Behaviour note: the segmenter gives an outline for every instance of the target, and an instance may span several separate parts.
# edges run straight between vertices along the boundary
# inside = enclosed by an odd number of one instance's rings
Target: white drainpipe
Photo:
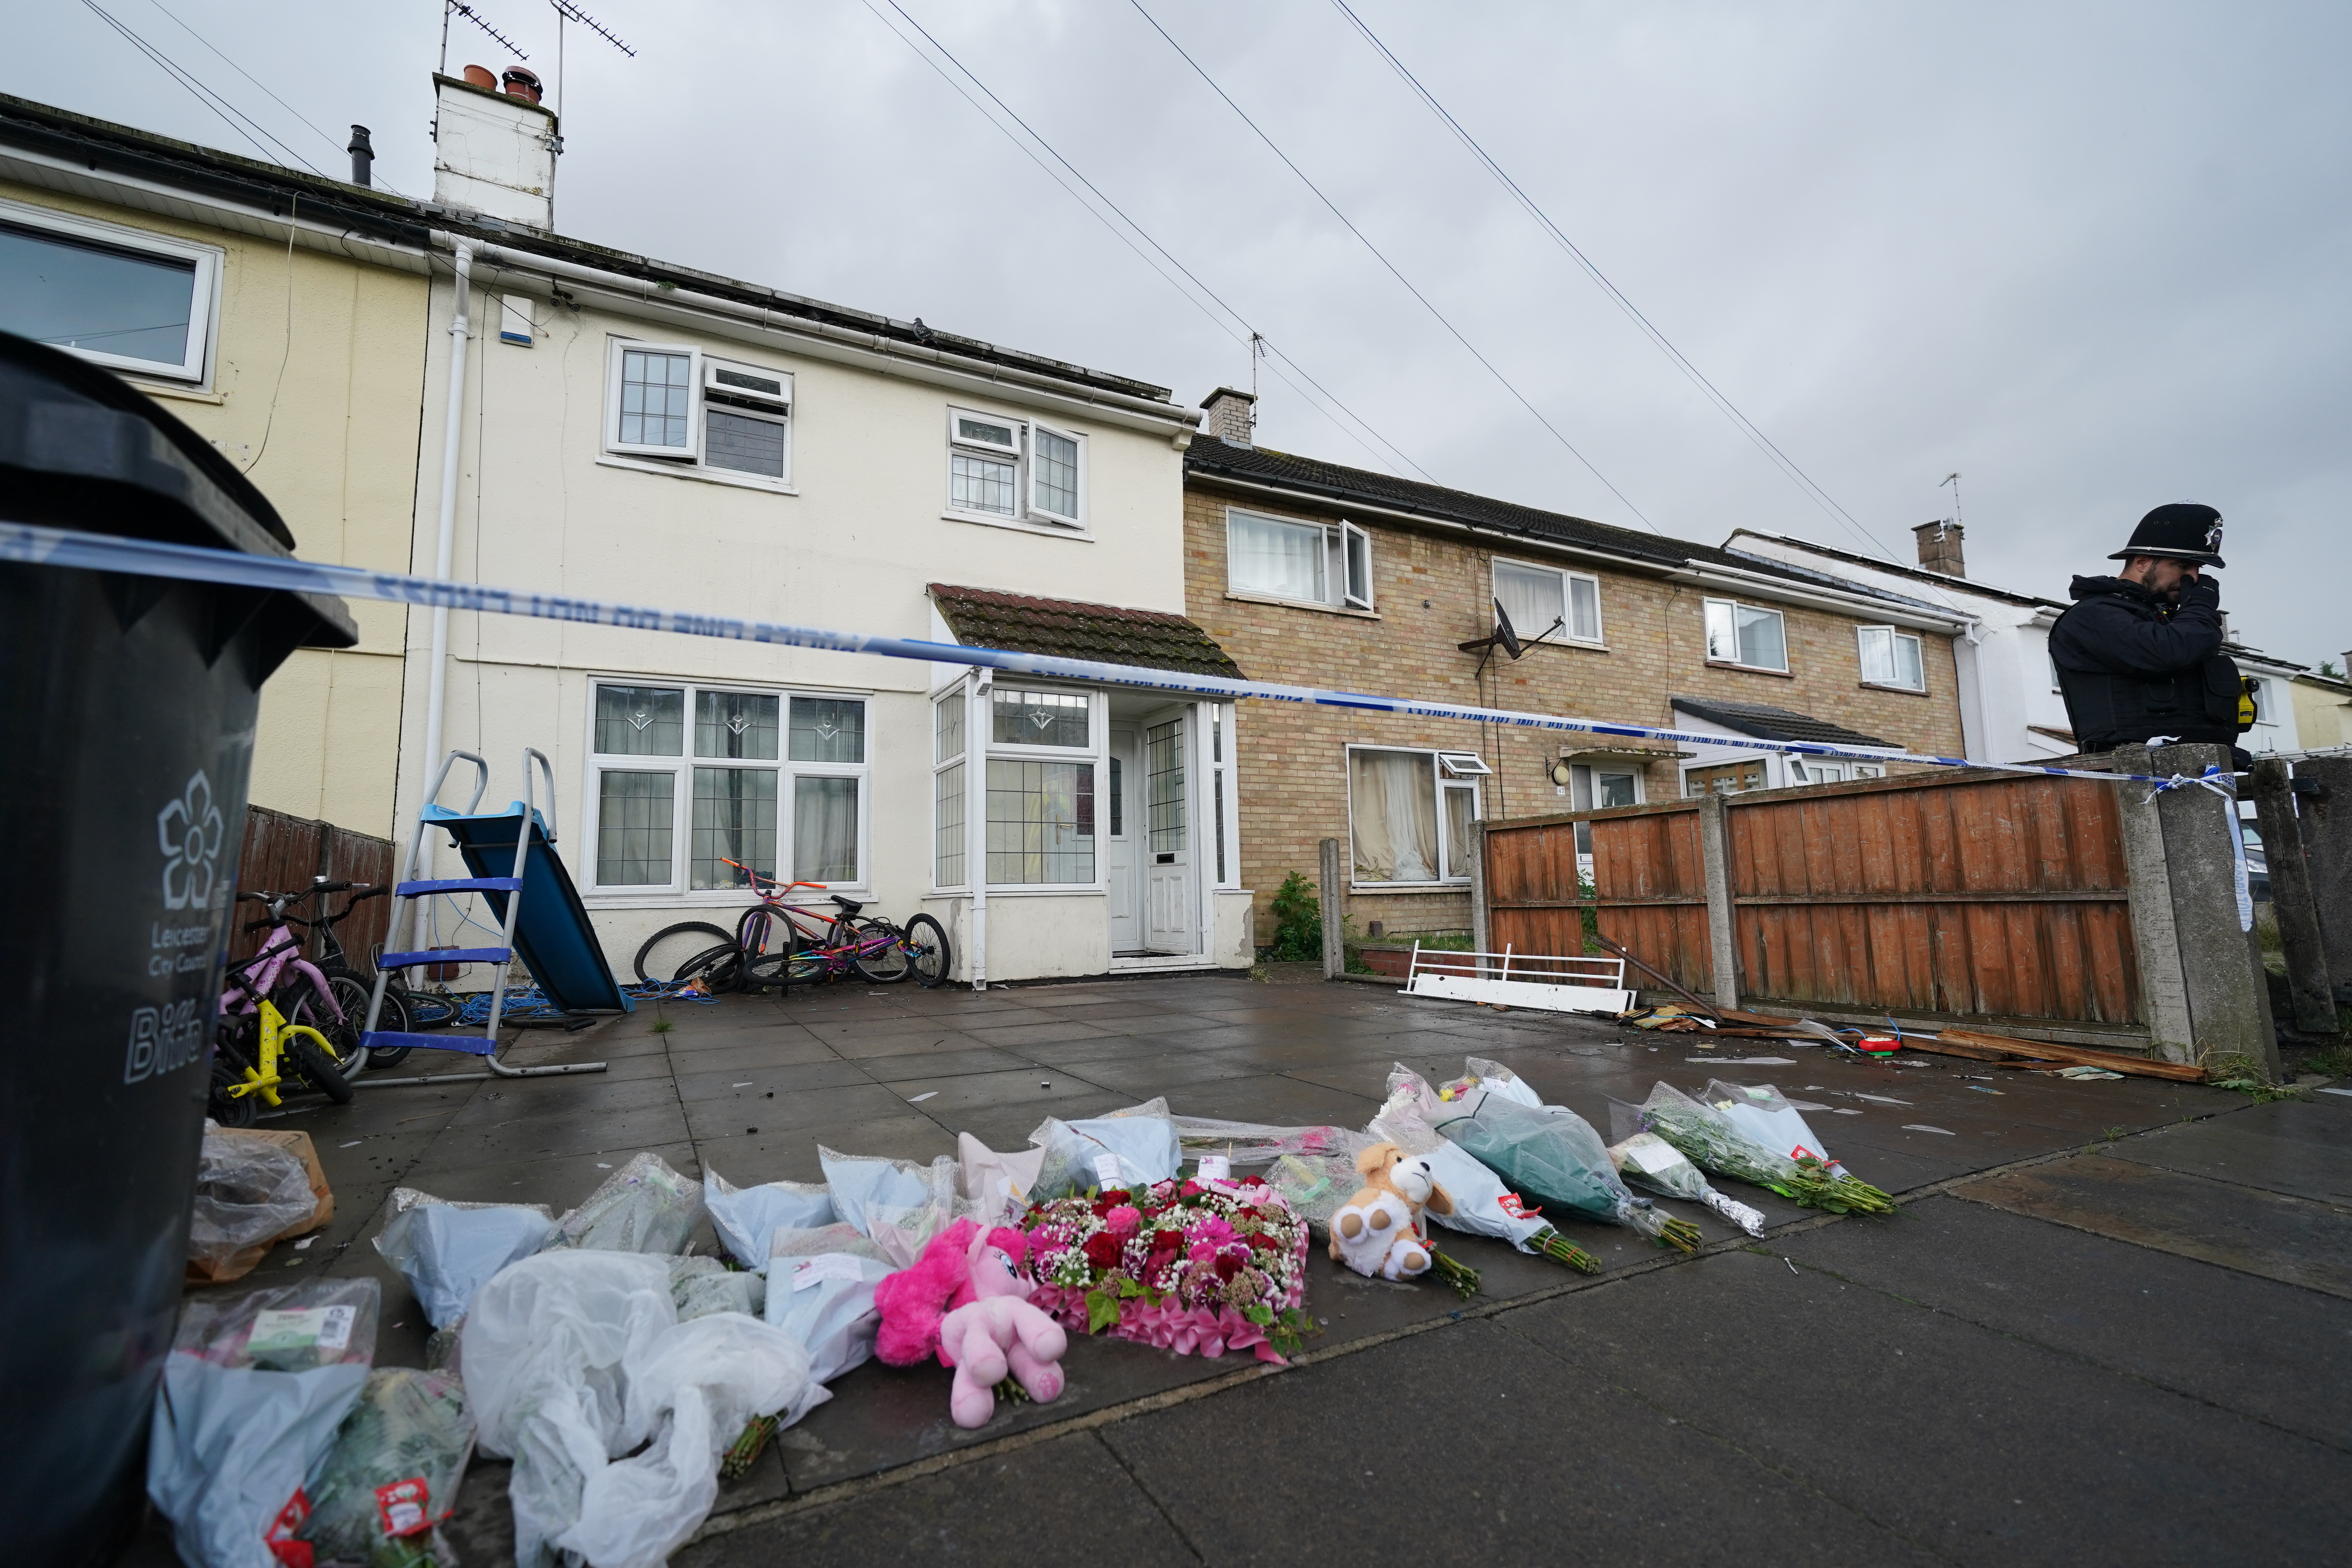
[[[986,763],[992,671],[976,668],[969,689],[966,729],[968,766],[966,844],[967,871],[972,888],[970,978],[975,992],[987,989],[987,895]]]
[[[448,580],[453,565],[455,517],[459,475],[465,378],[469,336],[470,277],[475,250],[472,241],[454,239],[455,300],[449,331],[451,338],[435,573],[436,579]],[[419,789],[430,782],[442,756],[448,646],[449,609],[438,605],[432,611],[428,696]]]

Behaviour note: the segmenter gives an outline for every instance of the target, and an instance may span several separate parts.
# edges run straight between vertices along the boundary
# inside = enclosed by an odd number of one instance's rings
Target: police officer
[[[2077,745],[2088,753],[2160,737],[2231,746],[2241,771],[2252,764],[2235,740],[2252,722],[2247,689],[2233,662],[2220,651],[2223,637],[2218,584],[2207,572],[2221,566],[2222,518],[2213,508],[2191,502],[2156,507],[2142,519],[2125,549],[2109,557],[2126,563],[2115,576],[2075,576],[2070,591],[2074,603],[2052,627],[2049,645]]]

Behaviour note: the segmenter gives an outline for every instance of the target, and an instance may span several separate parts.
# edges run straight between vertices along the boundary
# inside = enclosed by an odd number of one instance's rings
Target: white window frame
[[[1442,755],[1460,755],[1421,747],[1368,744],[1347,743],[1343,748],[1342,786],[1347,797],[1349,835],[1346,850],[1349,889],[1371,891],[1411,891],[1468,887],[1471,881],[1469,867],[1452,867],[1446,814],[1446,794],[1450,791],[1470,795],[1473,821],[1483,820],[1482,787],[1477,776],[1450,776],[1439,760]],[[1432,881],[1366,881],[1356,877],[1353,847],[1353,785],[1352,755],[1359,751],[1415,754],[1426,759],[1436,815],[1436,837],[1441,877]]]
[[[987,882],[988,895],[1060,894],[1106,891],[1108,887],[1108,818],[1103,793],[1108,779],[1108,713],[1107,698],[1100,692],[1046,680],[1015,677],[1001,684],[994,679],[979,688],[972,709],[980,722],[977,742],[970,718],[966,722],[966,758],[978,763],[978,786],[971,796],[980,805],[977,827],[968,819],[966,830],[967,878],[987,876],[987,763],[992,761],[1040,761],[1092,765],[1095,771],[1094,879],[1084,882]],[[999,690],[1083,697],[1087,702],[1088,744],[1084,747],[998,742],[993,737],[994,701]],[[982,857],[975,871],[971,857],[976,852]],[[1140,825],[1129,825],[1129,835],[1141,832]]]
[[[1371,537],[1366,530],[1343,519],[1332,523],[1230,506],[1227,510],[1227,593],[1244,598],[1332,610],[1376,612]],[[1321,597],[1305,598],[1238,584],[1234,576],[1234,521],[1244,517],[1259,521],[1321,532],[1321,543],[1316,556]]]
[[[1710,596],[1703,600],[1702,644],[1706,663],[1738,668],[1790,674],[1787,616],[1780,608],[1736,599]],[[1738,646],[1738,613],[1742,610],[1776,616],[1780,624],[1783,663],[1779,666],[1754,664],[1736,657],[1729,658],[1717,658],[1713,651],[1711,631],[1706,623],[1717,605],[1727,606],[1731,616],[1732,641],[1736,652]]]
[[[1600,580],[1595,574],[1515,558],[1497,556],[1489,561],[1489,598],[1499,603],[1499,584],[1496,569],[1504,566],[1560,578],[1560,600],[1564,621],[1556,630],[1539,633],[1538,629],[1515,626],[1514,630],[1524,644],[1541,641],[1592,647],[1603,646],[1605,630]],[[1578,580],[1591,584],[1593,597],[1594,626],[1591,636],[1576,633],[1573,624],[1574,604],[1571,584]]]
[[[708,352],[694,344],[628,338],[609,335],[605,403],[600,438],[600,463],[638,471],[659,473],[786,494],[798,494],[793,486],[796,403],[795,373],[751,360]],[[627,351],[690,354],[688,426],[691,447],[684,448],[620,441],[622,355]],[[713,411],[777,425],[783,430],[782,474],[771,476],[709,463],[708,420]],[[779,381],[783,390],[779,400],[715,384],[719,370],[732,370]]]
[[[1068,536],[1084,536],[1088,527],[1090,476],[1089,437],[1083,431],[971,405],[947,405],[947,441],[942,476],[944,497],[942,515],[952,520],[1013,527]],[[959,505],[954,500],[953,463],[959,452],[1007,461],[1013,467],[1013,509],[1008,512],[993,512]],[[1076,512],[1067,515],[1047,510],[1039,502],[1035,455],[1037,435],[1042,432],[1074,442],[1076,447]],[[1013,436],[1010,447],[967,437],[957,427],[960,416],[1010,427]]]
[[[13,226],[122,250],[194,263],[186,353],[176,363],[58,344],[51,346],[109,369],[137,377],[209,386],[213,377],[215,325],[217,321],[226,253],[220,247],[162,237],[142,230],[69,215],[26,204],[0,200],[0,220]]]
[[[702,379],[701,353],[697,346],[686,343],[662,342],[614,336],[608,339],[608,365],[604,431],[604,449],[614,454],[665,459],[669,462],[690,464],[698,462],[701,448],[700,387]],[[685,447],[624,440],[619,433],[623,416],[621,389],[625,353],[686,356],[688,360],[687,426],[688,441]]]
[[[985,747],[975,750],[972,732],[974,710],[971,681],[960,679],[929,698],[929,742],[933,761],[931,771],[931,829],[929,858],[930,884],[936,892],[968,891],[973,885],[973,853],[985,854],[985,822],[975,825],[972,820],[973,769],[976,763],[983,781],[982,805],[984,809]],[[961,856],[965,875],[951,884],[940,879],[940,778],[953,770],[962,770],[960,793],[963,809]],[[953,755],[942,757],[939,751],[938,716],[942,706],[956,704],[961,714],[961,747]]]
[[[583,900],[603,907],[640,903],[651,898],[686,906],[740,905],[744,889],[690,889],[693,772],[698,766],[773,770],[777,774],[777,877],[792,881],[793,784],[800,777],[854,777],[858,781],[857,880],[822,884],[825,891],[861,892],[872,887],[872,775],[876,744],[877,694],[871,691],[762,686],[616,673],[593,675],[586,683],[587,725],[583,791],[584,846]],[[671,879],[663,884],[603,884],[597,880],[602,773],[607,771],[673,773]],[[683,703],[681,752],[672,756],[598,752],[594,750],[597,690],[606,684],[679,692]],[[699,758],[693,750],[697,695],[703,692],[774,697],[779,702],[778,759]],[[822,700],[855,700],[865,704],[866,721],[864,763],[795,762],[790,758],[791,703],[794,697]]]
[[[1893,690],[1924,693],[1927,690],[1924,637],[1892,625],[1865,625],[1856,626],[1857,656],[1864,685]],[[1878,680],[1868,675],[1865,641],[1871,635],[1884,633],[1888,637],[1888,657],[1890,664],[1899,667],[1896,645],[1906,640],[1913,645],[1920,679],[1916,685],[1906,685],[1896,679]],[[1785,647],[1785,621],[1783,630]]]

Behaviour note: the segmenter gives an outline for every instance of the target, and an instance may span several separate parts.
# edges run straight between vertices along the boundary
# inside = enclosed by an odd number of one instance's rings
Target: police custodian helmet
[[[2198,503],[2171,503],[2155,508],[2142,518],[2126,548],[2110,555],[2109,560],[2126,561],[2137,555],[2191,560],[2204,566],[2219,568],[2226,565],[2218,553],[2224,531],[2221,516],[2214,508]]]

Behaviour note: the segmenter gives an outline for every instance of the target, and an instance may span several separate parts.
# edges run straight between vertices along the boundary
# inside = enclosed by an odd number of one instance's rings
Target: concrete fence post
[[[2179,967],[2185,986],[2195,1059],[2204,1061],[2232,1054],[2247,1057],[2274,1080],[2282,1071],[2266,986],[2252,933],[2242,926],[2231,837],[2235,832],[2236,797],[2194,784],[2158,793],[2151,807],[2140,805],[2147,785],[2126,798],[2128,808],[2155,811],[2161,826]],[[2232,764],[2229,747],[2182,743],[2148,752],[2149,771],[2159,776],[2200,776],[2210,764],[2222,768],[2224,781]]]
[[[2140,982],[2142,1012],[2149,1031],[2150,1055],[2159,1059],[2181,1063],[2196,1062],[2197,1053],[2176,924],[2162,822],[2155,806],[2144,804],[2149,785],[2126,783],[2114,785],[2125,860],[2130,917]],[[2105,759],[2116,772],[2147,775],[2155,768],[2147,748],[2127,745]]]
[[[1492,949],[1487,862],[1487,824],[1481,818],[1470,823],[1470,857],[1472,940],[1474,951],[1482,954]],[[1475,970],[1483,977],[1486,966],[1484,957],[1474,960]]]
[[[2339,1002],[2352,1003],[2352,757],[2307,758],[2294,764],[2302,841],[2324,947],[2328,984]]]
[[[2255,761],[2251,777],[2269,878],[2272,907],[2280,931],[2286,966],[2294,1027],[2309,1033],[2334,1036],[2340,1029],[2323,940],[2288,763],[2273,757]]]
[[[1323,965],[1327,980],[1339,978],[1346,971],[1344,946],[1344,886],[1340,840],[1328,837],[1319,841],[1319,905],[1322,923]]]
[[[1736,931],[1736,907],[1732,901],[1728,806],[1726,795],[1711,789],[1698,798],[1698,824],[1710,943],[1710,964],[1715,1001],[1720,1008],[1737,1009],[1739,1002]]]

